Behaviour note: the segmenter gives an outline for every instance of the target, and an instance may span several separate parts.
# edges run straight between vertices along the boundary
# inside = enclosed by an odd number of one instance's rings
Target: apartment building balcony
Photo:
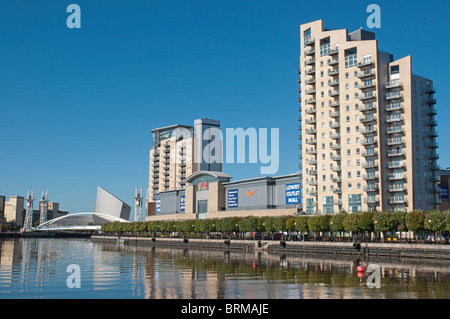
[[[312,128],[310,129],[306,129],[305,132],[306,134],[311,135],[316,135],[317,131],[316,129]]]
[[[364,199],[364,203],[369,204],[377,204],[379,202],[379,198],[376,196],[372,197],[365,197]]]
[[[335,79],[337,80],[329,80],[328,85],[331,86],[338,86],[340,82],[339,79]]]
[[[428,99],[427,100],[427,104],[433,105],[436,104],[437,100],[434,98],[430,98]]]
[[[164,160],[163,163],[165,165],[169,165],[170,164],[170,160]]]
[[[333,172],[340,172],[341,171],[341,167],[339,166],[332,166],[331,169]]]
[[[313,190],[309,192],[309,195],[312,196],[318,196],[318,192],[315,190]]]
[[[165,159],[171,158],[169,157],[171,156],[169,152],[168,153],[164,153],[166,154],[162,157]]]
[[[301,94],[298,98],[298,102],[301,102],[302,101],[302,97]]]
[[[434,138],[439,136],[438,135],[437,130],[436,132],[433,128],[428,134],[429,139],[430,138]]]
[[[340,112],[338,111],[336,112],[331,112],[329,115],[330,117],[335,118],[340,117]]]
[[[331,134],[330,137],[332,139],[340,139],[341,137],[342,136],[338,133],[333,133],[335,134]]]
[[[361,145],[365,145],[363,146],[369,145],[373,145],[377,144],[377,139],[375,138],[366,138],[361,141]]]
[[[400,115],[393,115],[386,117],[386,121],[387,123],[398,122],[404,122],[404,118]]]
[[[394,126],[396,127],[388,127],[386,131],[388,135],[389,134],[399,134],[403,133],[404,135],[405,131],[402,127],[398,126]]]
[[[341,183],[342,181],[341,177],[333,177],[332,181],[335,183]]]
[[[364,72],[359,72],[357,75],[357,77],[361,79],[362,78],[371,77],[369,76],[374,76],[375,74],[372,69],[368,69],[366,70],[362,71]]]
[[[297,88],[297,92],[300,93],[302,92],[302,89],[300,84]]]
[[[304,102],[307,104],[315,105],[314,104],[316,103],[316,99],[315,98],[311,98],[309,99],[308,99]]]
[[[375,64],[375,61],[372,59],[364,59],[364,61],[360,62],[357,63],[357,66],[360,67],[371,66]]]
[[[429,86],[431,87],[426,88],[425,92],[428,94],[435,94],[436,92],[436,88]]]
[[[332,97],[339,96],[340,92],[339,90],[337,90],[329,92],[329,96]]]
[[[155,162],[154,162],[152,166],[155,167],[159,167],[160,163],[159,165],[159,161]]]
[[[404,111],[404,108],[402,104],[400,103],[391,103],[393,104],[388,104],[385,109],[385,110],[389,112],[390,111],[398,111],[396,110]]]
[[[333,189],[333,193],[336,194],[341,194],[342,193],[342,189],[338,188],[337,189]]]
[[[317,175],[317,171],[315,170],[310,170],[306,173],[309,175],[317,176],[315,175]]]
[[[435,160],[439,159],[439,155],[437,153],[433,152],[429,154],[429,159],[434,160]]]
[[[379,190],[379,185],[378,183],[374,183],[363,187],[363,190],[366,192],[374,192]]]
[[[384,84],[385,89],[401,88],[403,87],[402,83],[398,80],[395,80],[388,82]]]
[[[388,164],[388,168],[390,169],[401,168],[406,168],[406,164],[402,162],[396,161],[394,160],[393,162],[389,162]]]
[[[164,176],[166,176],[170,175],[170,171],[169,170],[165,170],[163,173]]]
[[[305,124],[309,125],[316,124],[317,121],[316,118],[310,118],[305,120]]]
[[[296,70],[298,71],[296,73],[300,75],[301,73],[301,69],[300,68]]]
[[[361,177],[365,180],[374,180],[378,179],[378,174],[376,173],[374,174],[365,174]]]
[[[360,133],[365,134],[371,134],[377,132],[377,128],[374,126],[370,126],[372,127],[367,127],[360,130]]]
[[[305,82],[306,85],[311,85],[315,83],[316,81],[315,77],[311,77],[313,78],[310,78],[307,80]]]
[[[341,126],[340,122],[335,122],[333,123],[332,123],[330,127],[333,129],[339,129]]]
[[[341,144],[339,143],[335,144],[332,144],[330,148],[334,150],[340,150],[341,148]]]
[[[405,181],[407,179],[406,176],[407,175],[401,174],[389,174],[388,177],[388,179],[392,181],[397,180],[403,180]]]
[[[341,155],[332,155],[331,158],[331,160],[336,161],[341,161]]]
[[[403,99],[403,95],[399,92],[391,92],[393,93],[388,93],[385,95],[385,99],[387,100],[398,99]]]
[[[315,43],[315,39],[311,37],[309,38],[305,38],[304,41],[304,46],[310,46],[314,44]]]
[[[339,59],[337,58],[333,59],[328,60],[328,62],[327,62],[329,66],[337,65],[339,63]]]
[[[378,167],[378,162],[373,160],[362,164],[362,167],[365,169],[369,169]]]
[[[314,46],[313,48],[306,50],[305,49],[305,53],[304,51],[305,56],[314,55],[315,53],[316,52]]]
[[[407,204],[407,199],[403,197],[404,198],[400,197],[390,197],[389,199],[389,203],[392,204]]]
[[[371,102],[364,104],[362,108],[359,110],[363,112],[376,110],[376,104],[375,104]]]
[[[362,95],[359,96],[359,100],[363,101],[376,98],[376,94],[372,92],[367,92],[366,94]]]
[[[317,142],[317,140],[313,139],[307,140],[309,139],[305,140],[305,143],[309,145],[315,145]]]
[[[311,68],[307,70],[306,69],[305,74],[308,75],[315,74],[315,68]]]
[[[306,160],[306,164],[311,165],[317,165],[317,160],[315,159],[308,159],[310,160]]]
[[[440,169],[438,165],[436,164],[431,164],[428,166],[429,170],[435,171]]]
[[[311,58],[311,59],[305,61],[305,63],[306,65],[310,65],[315,64],[315,58]]]
[[[336,101],[330,102],[329,105],[331,107],[339,107],[340,105],[340,101],[338,100]]]
[[[390,185],[389,188],[389,192],[405,192],[407,191],[407,187],[404,185]]]
[[[387,155],[390,157],[399,156],[404,156],[406,155],[405,152],[404,152],[400,150],[389,150]]]
[[[339,69],[335,68],[337,69],[332,69],[328,70],[328,75],[330,76],[334,76],[339,74]]]
[[[306,149],[305,152],[307,155],[315,155],[317,154],[317,150],[315,149]]]
[[[305,90],[305,93],[309,95],[314,95],[316,93],[316,89],[315,88],[312,88]]]
[[[374,151],[366,151],[361,153],[361,156],[366,157],[373,157],[378,156],[378,151],[376,150],[372,150]]]
[[[157,185],[153,185],[152,188],[154,191],[158,189],[159,189],[159,184]]]
[[[312,115],[316,113],[317,109],[315,107],[311,107],[313,108],[305,109],[305,114],[310,115]]]
[[[430,126],[437,126],[438,122],[437,124],[437,120],[429,120],[428,122],[427,120],[427,125]]]
[[[432,107],[428,109],[426,113],[428,114],[426,115],[433,116],[437,115],[437,111],[435,107]]]
[[[375,87],[376,85],[375,81],[370,81],[372,82],[360,84],[359,83],[358,88],[362,90]]]
[[[435,141],[434,141],[428,145],[428,148],[435,149],[439,148],[439,143]]]
[[[155,168],[151,171],[154,173],[159,172],[159,167],[153,167]]]
[[[297,83],[301,84],[302,78],[300,74],[297,78]],[[298,69],[297,73],[299,71]]]
[[[370,116],[361,117],[360,120],[361,123],[376,121],[377,120],[377,116],[375,115],[368,115]]]
[[[331,56],[339,53],[339,49],[331,49],[328,51],[328,55],[329,55]]]

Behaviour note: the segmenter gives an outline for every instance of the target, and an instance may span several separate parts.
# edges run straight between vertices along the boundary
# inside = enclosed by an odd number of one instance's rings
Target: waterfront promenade
[[[212,239],[178,238],[140,237],[124,236],[105,236],[93,235],[90,239],[94,242],[103,242],[127,245],[159,246],[195,248],[204,249],[238,249],[250,252],[265,251],[271,253],[277,253],[294,254],[305,253],[331,255],[348,255],[366,258],[367,257],[392,257],[422,259],[438,259],[450,262],[450,245],[428,244],[390,243],[361,243],[355,244],[351,242],[330,242],[296,241],[258,240],[226,239]]]

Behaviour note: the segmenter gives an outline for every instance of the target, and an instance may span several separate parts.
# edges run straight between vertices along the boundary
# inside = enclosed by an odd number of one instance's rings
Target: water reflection
[[[450,276],[450,263],[435,261],[420,261],[384,259],[358,260],[344,257],[332,259],[318,255],[289,256],[268,254],[263,252],[249,253],[232,250],[207,250],[155,247],[138,247],[125,245],[92,243],[88,240],[41,239],[0,240],[0,298],[127,298],[170,299],[174,298],[193,299],[288,299],[331,298],[335,299],[350,298],[449,298]],[[360,264],[378,264],[381,268],[381,289],[369,289],[366,283],[367,277],[358,277],[356,268]],[[67,275],[66,269],[69,264],[78,264],[82,271],[81,289],[69,289],[66,284]]]

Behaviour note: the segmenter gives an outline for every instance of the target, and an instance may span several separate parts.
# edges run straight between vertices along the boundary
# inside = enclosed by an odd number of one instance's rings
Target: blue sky
[[[450,93],[447,89],[449,72],[448,15],[450,5],[448,1],[354,1],[185,0],[131,1],[104,0],[26,0],[22,1],[1,1],[0,9],[0,195],[24,195],[32,188],[37,196],[48,189],[50,201],[61,202],[61,209],[75,212],[95,210],[96,186],[102,186],[132,206],[135,186],[148,188],[148,153],[151,146],[150,129],[178,123],[192,125],[195,118],[206,117],[220,120],[222,128],[280,128],[280,167],[278,175],[296,172],[298,163],[296,80],[300,49],[299,40],[299,24],[324,18],[326,28],[355,30],[361,27],[366,28],[367,6],[374,2],[381,6],[381,29],[375,29],[380,49],[388,51],[396,58],[413,55],[413,73],[434,79],[438,100],[439,164],[443,167],[450,166],[450,142],[445,138],[450,132],[446,119],[450,113],[446,106]],[[223,169],[236,180],[259,176],[260,164],[224,164]],[[73,2],[81,7],[81,29],[68,29],[66,8]]]

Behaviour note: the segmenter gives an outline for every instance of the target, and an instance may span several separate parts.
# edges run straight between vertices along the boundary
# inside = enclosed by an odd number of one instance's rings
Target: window
[[[330,38],[328,37],[329,38],[325,38],[320,41],[320,56],[326,56],[330,51]]]
[[[391,75],[394,74],[399,74],[399,65],[395,65],[397,66],[391,66]]]
[[[345,68],[349,68],[353,67],[357,65],[357,50],[356,48],[352,48],[345,51]]]

